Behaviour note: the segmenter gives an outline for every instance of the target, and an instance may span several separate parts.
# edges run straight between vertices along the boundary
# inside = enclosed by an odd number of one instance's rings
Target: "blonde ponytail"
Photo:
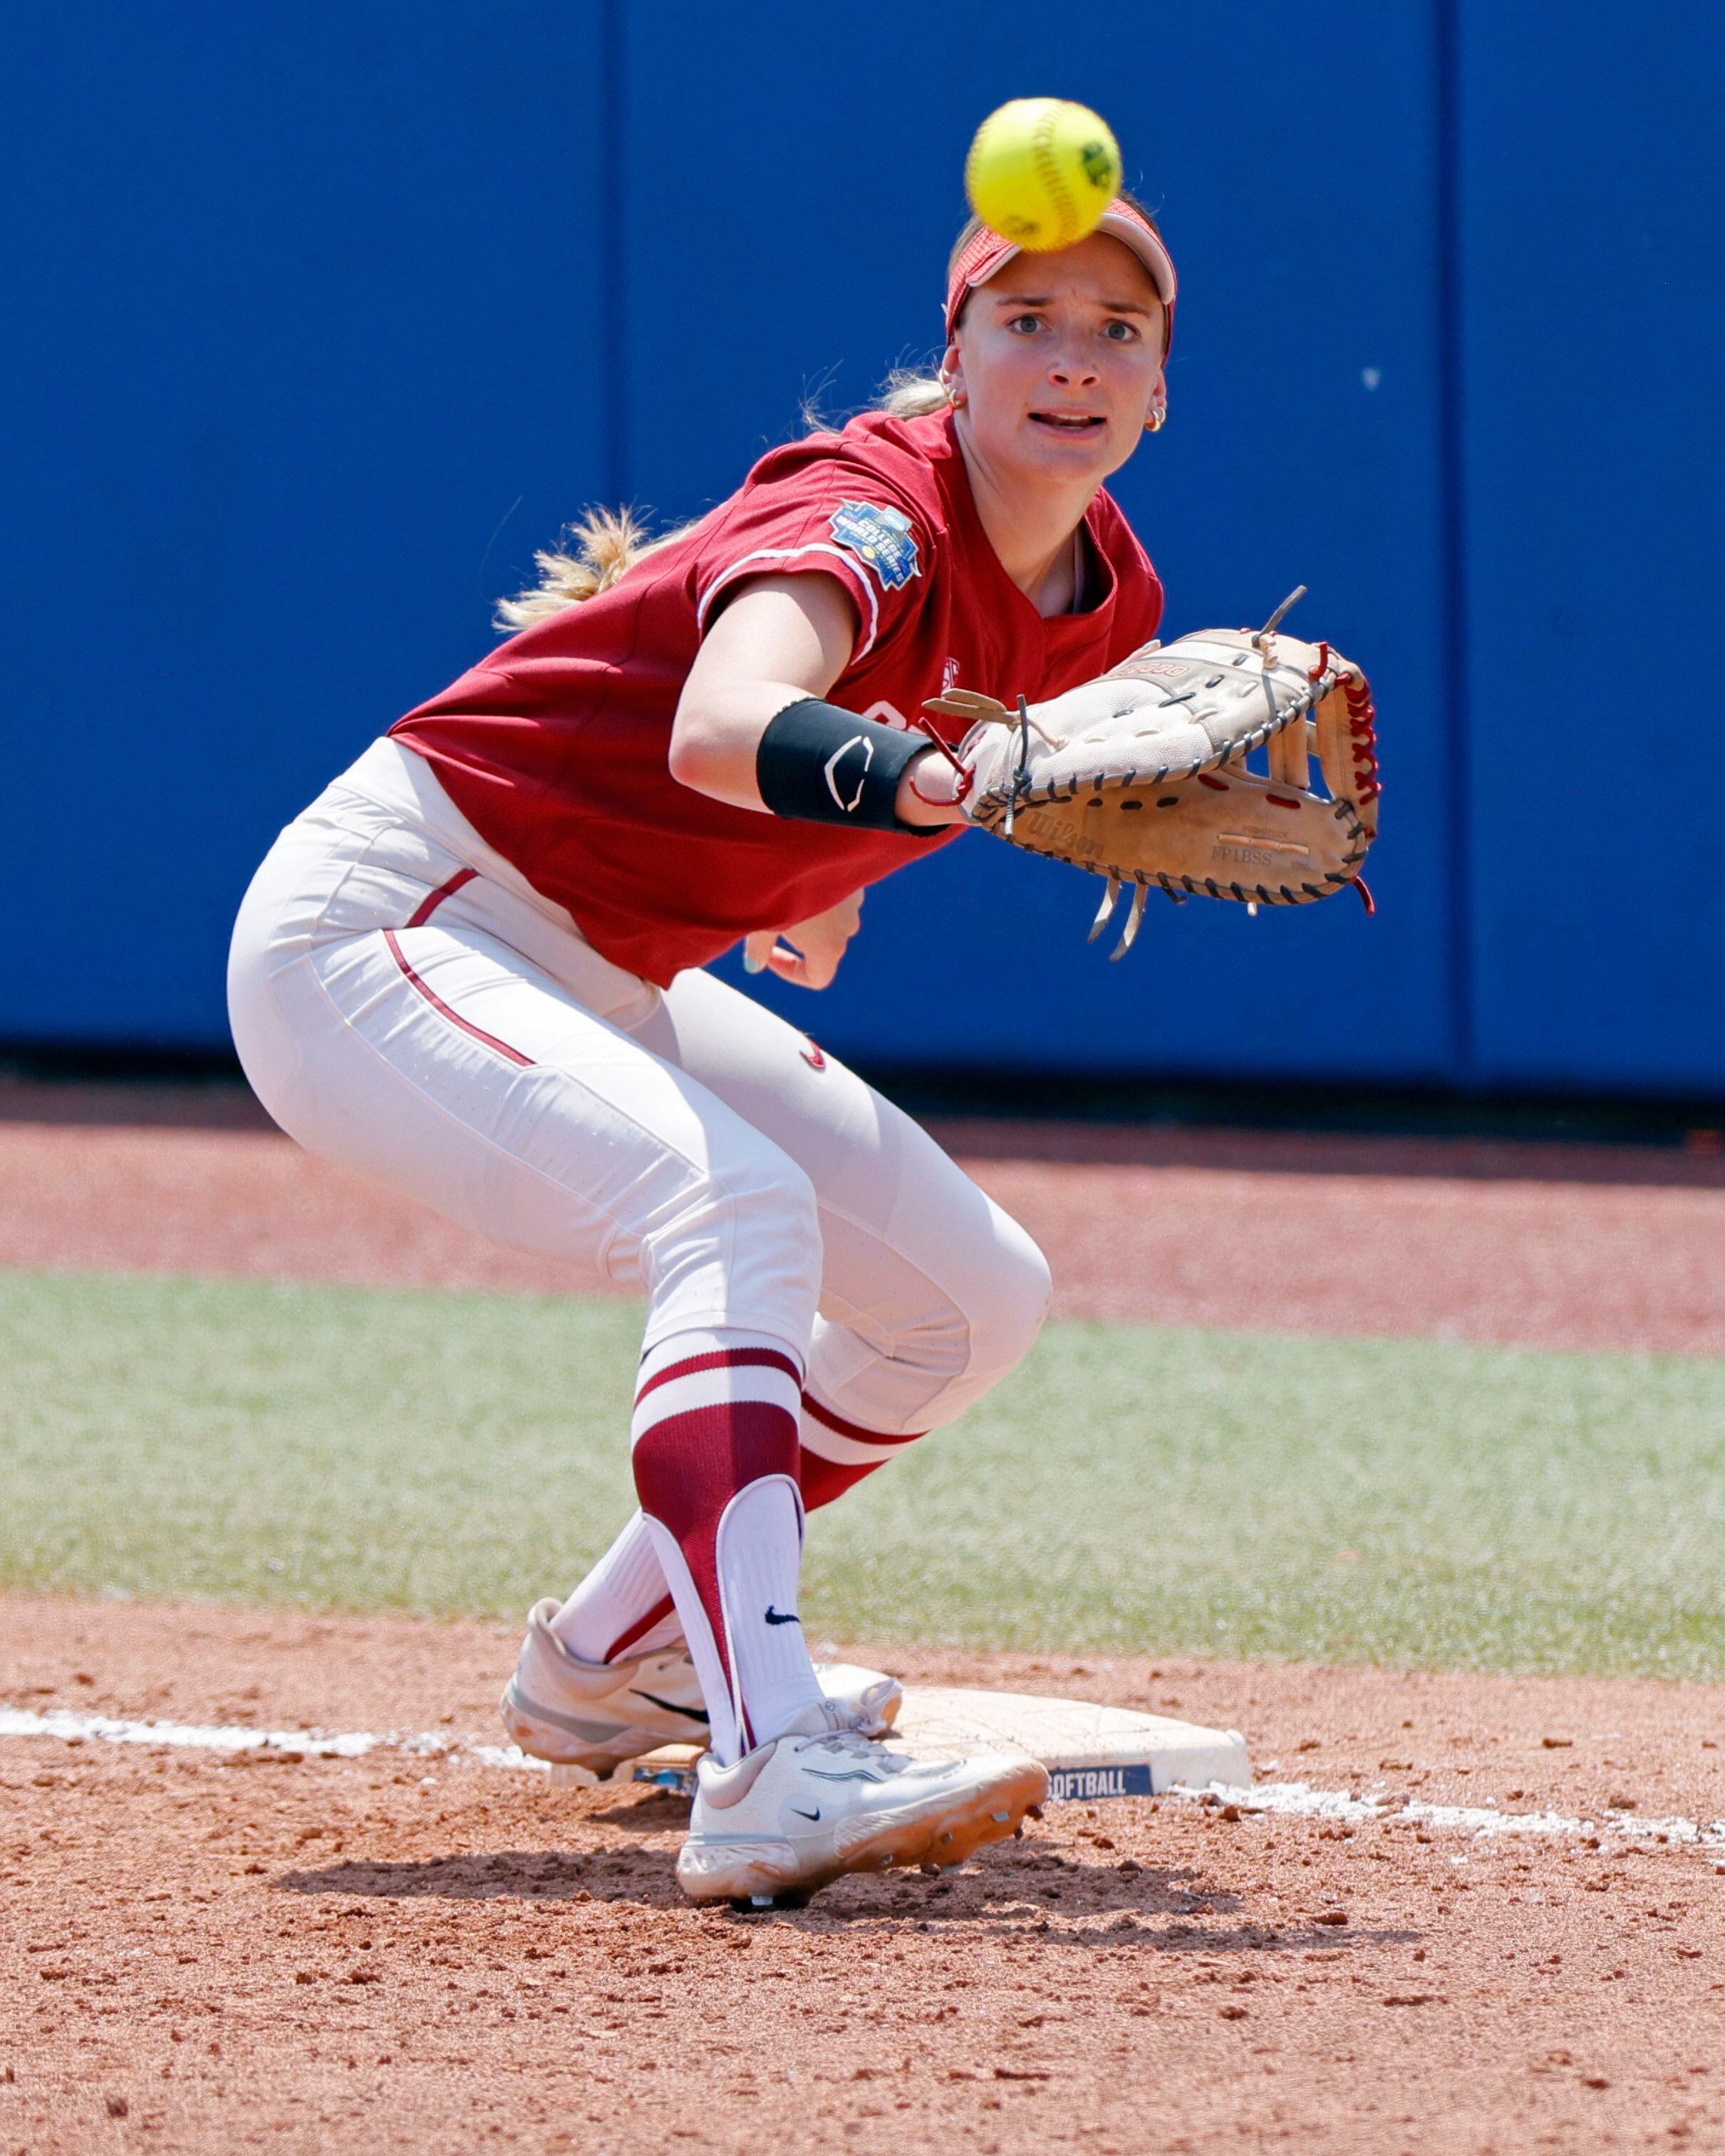
[[[876,408],[892,418],[904,419],[927,416],[948,408],[951,400],[947,387],[937,374],[911,369],[896,369],[883,385]]]
[[[534,553],[540,579],[536,586],[497,603],[493,622],[501,633],[515,634],[604,593],[639,561],[694,527],[688,524],[653,540],[630,510],[593,506],[564,530],[558,547]]]
[[[540,580],[532,588],[497,602],[493,624],[501,634],[517,634],[607,591],[639,562],[694,528],[692,521],[653,539],[631,510],[592,506],[564,529],[557,547],[534,552]],[[901,420],[946,410],[950,402],[947,388],[936,374],[900,368],[887,379],[874,408]],[[804,406],[803,418],[811,431],[825,431],[829,425],[812,406]]]

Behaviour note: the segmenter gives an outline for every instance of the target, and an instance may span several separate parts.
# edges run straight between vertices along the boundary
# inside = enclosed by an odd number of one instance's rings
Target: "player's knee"
[[[1048,1260],[1029,1234],[1003,1212],[997,1218],[997,1240],[984,1293],[971,1313],[975,1360],[997,1378],[1016,1366],[1033,1347],[1048,1312],[1052,1291],[1052,1276]]]
[[[1034,1240],[1009,1217],[994,1207],[991,1233],[983,1249],[972,1248],[963,1283],[938,1318],[932,1314],[914,1338],[896,1343],[896,1358],[939,1379],[937,1393],[920,1395],[910,1426],[933,1427],[955,1419],[1012,1371],[1033,1347],[1047,1312],[1052,1286],[1049,1265]]]

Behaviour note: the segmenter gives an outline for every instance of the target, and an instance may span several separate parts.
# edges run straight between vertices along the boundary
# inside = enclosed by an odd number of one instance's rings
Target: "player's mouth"
[[[1105,416],[1092,413],[1065,413],[1055,411],[1032,411],[1029,415],[1032,424],[1046,431],[1071,437],[1081,437],[1103,430],[1107,424]]]

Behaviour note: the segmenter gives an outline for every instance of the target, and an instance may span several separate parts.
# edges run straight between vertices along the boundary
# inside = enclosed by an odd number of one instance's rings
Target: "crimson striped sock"
[[[924,1432],[892,1437],[850,1422],[823,1404],[805,1389],[802,1396],[800,1489],[806,1512],[828,1504],[915,1442]]]
[[[624,1527],[610,1548],[565,1599],[552,1628],[575,1655],[591,1664],[613,1661],[625,1655],[665,1651],[683,1640],[682,1628],[643,1516],[638,1512]],[[916,1440],[922,1433],[891,1437],[841,1418],[805,1390],[802,1396],[798,1480],[804,1512],[828,1505]]]
[[[680,1333],[655,1346],[641,1363],[632,1430],[634,1475],[646,1524],[675,1604],[708,1707],[712,1749],[722,1764],[779,1732],[795,1715],[822,1698],[803,1636],[798,1604],[803,1511],[798,1486],[800,1363],[782,1341],[729,1329]]]

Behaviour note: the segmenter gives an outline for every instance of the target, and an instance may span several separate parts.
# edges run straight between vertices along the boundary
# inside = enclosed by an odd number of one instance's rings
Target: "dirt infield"
[[[1725,1353],[1725,1159],[1639,1148],[947,1122],[931,1127],[984,1186],[1024,1223],[1052,1258],[1059,1316],[1348,1334],[1414,1334],[1545,1347]],[[211,1272],[477,1288],[594,1292],[602,1283],[577,1269],[495,1248],[413,1204],[329,1168],[275,1134],[240,1093],[0,1085],[0,1263],[29,1265]]]
[[[0,1597],[0,2156],[95,2150],[372,2152],[766,2150],[1203,2152],[1288,2146],[1376,2156],[1724,2147],[1725,1687],[850,1650],[913,1679],[1059,1691],[1246,1729],[1260,1783],[1292,1792],[1280,1812],[1160,1798],[1054,1808],[1025,1837],[936,1882],[900,1875],[841,1882],[803,1912],[752,1917],[691,1909],[671,1877],[682,1808],[632,1786],[566,1793],[484,1757],[515,1641],[495,1627]],[[1725,1352],[1725,1162],[1646,1151],[946,1123],[941,1137],[1050,1249],[1063,1315],[1710,1353]],[[597,1282],[489,1245],[315,1163],[266,1129],[243,1096],[0,1086],[0,1246],[6,1263],[563,1291]],[[360,1757],[199,1748],[204,1727],[381,1735]],[[1324,1794],[1381,1799],[1378,1816],[1318,1815]],[[103,1716],[153,1726],[126,1743]]]
[[[689,1908],[670,1876],[681,1807],[634,1789],[570,1792],[456,1755],[265,1758],[31,1737],[0,1738],[0,2146],[10,2151],[471,2151],[501,2143],[536,2152],[1086,2150],[1457,2152],[1725,2148],[1725,1887],[1710,1851],[1611,1832],[1534,1838],[1242,1815],[1173,1799],[1056,1807],[1026,1837],[935,1883],[901,1874],[840,1883],[803,1912],[752,1918]],[[1725,1812],[1725,1695],[1712,1688],[1209,1666],[895,1655],[907,1676],[1063,1691],[1250,1728],[1260,1774],[1524,1813],[1545,1805],[1596,1817]],[[0,1702],[183,1722],[405,1732],[495,1742],[491,1704],[513,1642],[495,1629],[14,1599],[0,1606]]]

